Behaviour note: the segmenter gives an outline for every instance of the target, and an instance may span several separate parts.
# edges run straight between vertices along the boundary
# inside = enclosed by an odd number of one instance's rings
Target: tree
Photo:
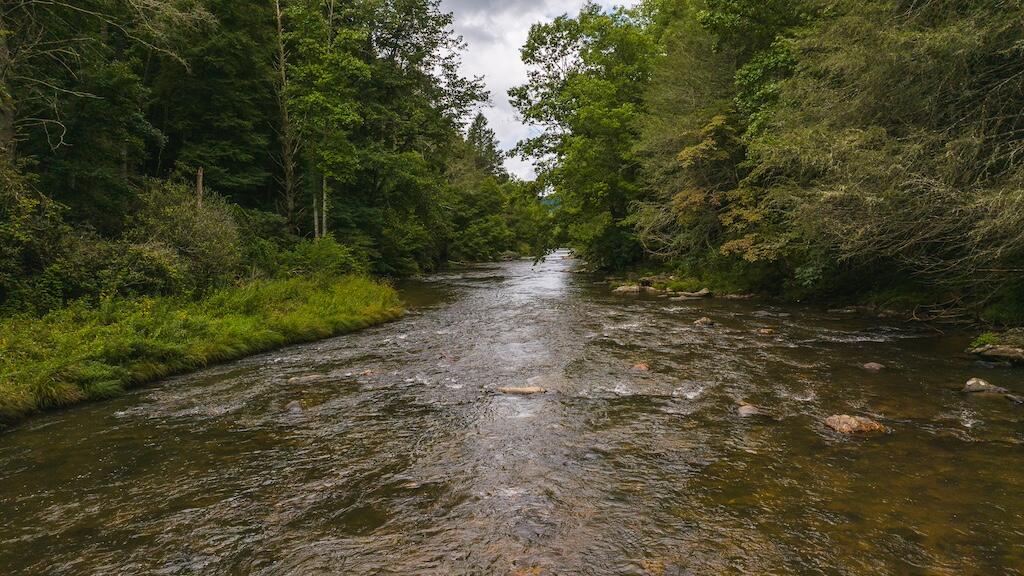
[[[563,16],[547,24],[534,25],[521,55],[530,68],[528,84],[510,90],[511,100],[526,120],[544,130],[540,135],[522,142],[517,149],[522,156],[539,161],[539,180],[552,190],[561,203],[561,214],[572,246],[591,263],[602,268],[620,267],[641,258],[641,249],[629,225],[624,222],[638,193],[638,167],[632,149],[638,135],[637,120],[644,107],[643,96],[657,48],[639,12],[620,9],[606,14],[598,5],[589,2],[575,19]]]

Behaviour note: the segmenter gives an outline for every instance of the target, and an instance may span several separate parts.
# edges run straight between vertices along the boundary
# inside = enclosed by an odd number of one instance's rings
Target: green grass
[[[404,312],[397,292],[388,285],[363,276],[354,275],[337,278],[297,279],[254,282],[243,286],[223,289],[195,302],[180,298],[153,298],[108,302],[97,308],[74,306],[37,318],[13,318],[0,321],[0,426],[38,411],[116,395],[133,386],[171,375],[277,348],[287,344],[317,340],[395,319]]]

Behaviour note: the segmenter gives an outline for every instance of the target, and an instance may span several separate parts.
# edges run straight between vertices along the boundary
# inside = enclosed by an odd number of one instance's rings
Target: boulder
[[[859,434],[884,433],[888,431],[886,427],[875,421],[865,417],[845,415],[833,415],[825,420],[825,424],[830,428],[839,433],[848,435]]]
[[[716,322],[711,319],[707,317],[703,317],[693,322],[694,326],[703,327],[708,327],[715,326]]]
[[[295,414],[302,413],[304,410],[301,402],[297,401],[292,401],[285,406],[286,411],[290,413]]]
[[[546,392],[544,388],[537,386],[530,386],[526,387],[502,387],[497,390],[503,394],[518,395],[527,395],[542,394]]]
[[[979,378],[973,378],[967,382],[962,391],[963,392],[969,394],[1000,394],[1004,395],[1009,392],[1004,388],[990,384],[986,381]]]
[[[650,366],[648,363],[644,362],[638,362],[640,363],[636,363],[633,367],[634,370],[646,372],[646,371],[650,371]]]
[[[877,373],[883,371],[887,367],[882,364],[874,362],[866,363],[862,367],[865,371]]]
[[[987,360],[1008,362],[1020,364],[1024,364],[1024,348],[1021,348],[1013,346],[989,344],[968,350],[968,352]]]
[[[639,285],[624,285],[614,289],[613,292],[617,294],[639,294],[642,290]]]
[[[684,298],[708,298],[712,296],[712,293],[709,289],[705,288],[697,292],[680,292],[680,296]]]

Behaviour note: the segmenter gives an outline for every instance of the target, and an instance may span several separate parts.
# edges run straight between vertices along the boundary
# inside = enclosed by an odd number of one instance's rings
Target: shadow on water
[[[414,312],[404,320],[348,336],[279,351],[161,383],[113,401],[40,417],[0,437],[0,569],[8,574],[1024,574],[1024,410],[1005,402],[964,397],[956,391],[972,375],[1024,393],[1020,371],[979,368],[963,355],[964,336],[940,336],[917,325],[754,301],[685,301],[613,295],[558,255],[535,267],[526,261],[473,267],[399,285]],[[820,422],[831,413],[869,414],[894,430],[884,437],[853,439],[834,436]],[[741,419],[735,412],[741,401],[769,410],[773,418]],[[499,386],[544,386],[543,396],[504,396]],[[889,368],[876,375],[860,369],[869,360]],[[702,315],[719,322],[710,329],[692,325]]]

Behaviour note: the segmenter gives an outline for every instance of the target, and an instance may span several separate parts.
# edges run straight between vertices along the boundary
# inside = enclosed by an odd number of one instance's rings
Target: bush
[[[35,299],[29,287],[30,279],[40,273],[55,259],[61,244],[61,239],[68,229],[61,219],[63,208],[35,191],[30,180],[14,167],[0,161],[0,310],[33,307]]]
[[[215,194],[207,193],[201,207],[191,190],[181,185],[161,183],[141,195],[141,205],[131,224],[128,236],[129,240],[138,244],[158,242],[174,250],[186,264],[190,275],[196,287],[202,290],[224,283],[238,274],[242,265],[241,240],[240,233],[229,203]]]
[[[277,254],[277,276],[282,277],[308,276],[316,274],[342,275],[354,272],[361,272],[366,270],[367,264],[357,257],[352,249],[335,241],[332,237],[327,236],[316,240],[300,242],[290,251]]]

